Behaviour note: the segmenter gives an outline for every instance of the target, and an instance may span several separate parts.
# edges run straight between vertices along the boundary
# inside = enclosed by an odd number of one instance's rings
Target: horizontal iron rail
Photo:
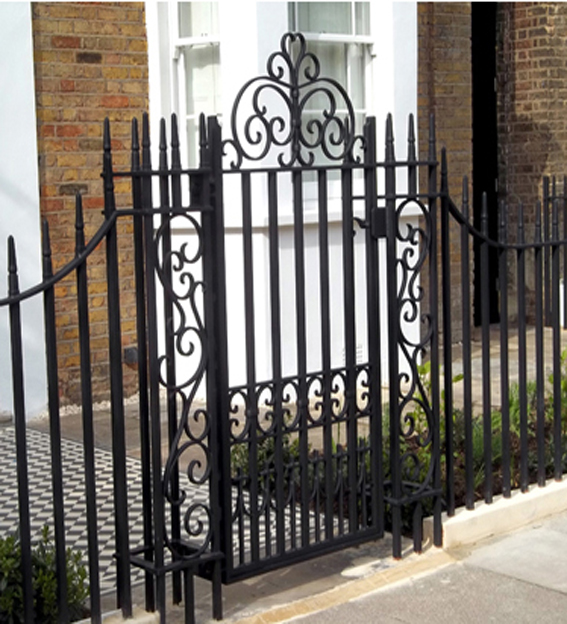
[[[223,168],[223,173],[230,174],[242,174],[243,172],[252,173],[289,172],[304,173],[322,171],[338,171],[346,169],[358,169],[363,170],[375,168],[386,168],[386,161],[377,161],[373,163],[355,162],[344,162],[334,165],[326,164],[322,165],[302,166],[284,166],[249,168]],[[163,177],[164,170],[155,169],[135,171],[129,170],[120,170],[112,172],[114,177],[140,178]],[[434,166],[439,165],[438,161],[422,160],[397,160],[387,165],[397,168],[419,167]],[[175,173],[181,175],[193,175],[207,173],[212,173],[212,169],[208,168],[188,168],[186,169],[179,169]],[[172,172],[168,169],[165,173],[169,174]]]
[[[241,174],[244,172],[257,174],[258,173],[269,173],[273,172],[282,173],[306,173],[324,171],[359,170],[363,171],[376,168],[385,169],[386,166],[395,168],[406,169],[409,167],[420,167],[435,166],[439,164],[437,161],[423,160],[407,161],[409,160],[397,160],[390,163],[383,161],[377,161],[373,163],[356,162],[345,162],[335,165],[326,164],[322,165],[302,166],[293,166],[261,167],[255,168],[223,168],[223,174]]]
[[[280,556],[264,558],[257,562],[251,562],[240,565],[229,572],[224,583],[229,584],[240,581],[284,567],[310,560],[315,557],[367,542],[372,539],[377,539],[383,536],[382,532],[372,527],[364,529],[358,529],[356,533],[350,533],[313,543],[307,547],[289,551]]]
[[[318,376],[339,374],[344,372],[346,367],[337,367],[327,370],[307,371],[307,378]],[[246,384],[242,384],[235,386],[230,386],[228,389],[231,394],[249,390],[249,386]],[[296,375],[282,376],[279,382],[282,385],[298,380],[299,375],[295,374]],[[262,381],[256,381],[255,387],[259,389],[274,384],[274,379],[267,379]],[[360,372],[364,369],[369,367],[370,362],[357,362],[355,368],[356,372]]]
[[[212,169],[208,167],[201,168],[196,168],[178,169],[172,170],[171,168],[161,169],[120,170],[113,171],[113,177],[132,178],[136,179],[151,178],[153,177],[158,178],[169,177],[173,174],[177,176],[187,175],[185,176],[197,175],[207,173],[212,173]]]
[[[420,484],[420,486],[413,494],[406,494],[398,498],[386,495],[384,497],[385,502],[401,507],[421,500],[425,497],[443,496],[444,492],[442,487],[434,488],[427,483],[425,484]],[[414,482],[406,480],[402,480],[401,483],[403,487],[418,487],[418,485]],[[391,480],[386,480],[383,487],[388,488],[391,484]]]

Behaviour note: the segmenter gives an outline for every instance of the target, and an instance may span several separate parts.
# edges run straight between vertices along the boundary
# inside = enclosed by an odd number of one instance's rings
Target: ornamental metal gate
[[[212,166],[212,204],[216,217],[212,243],[215,249],[216,351],[215,405],[219,430],[220,547],[223,554],[223,581],[229,582],[337,548],[382,536],[386,527],[394,533],[394,556],[401,556],[402,526],[414,532],[416,550],[421,550],[421,521],[425,510],[436,515],[436,543],[440,543],[441,490],[438,419],[438,375],[432,375],[432,389],[422,388],[418,367],[426,355],[437,370],[437,318],[421,309],[427,292],[431,311],[437,308],[436,264],[428,262],[435,247],[436,189],[436,157],[433,135],[427,162],[417,161],[413,123],[410,119],[406,160],[395,159],[391,118],[387,121],[385,161],[377,161],[375,120],[370,117],[357,135],[354,109],[342,85],[321,75],[318,59],[307,50],[303,36],[288,34],[282,39],[281,50],[270,57],[266,74],[247,82],[237,96],[230,120],[231,137],[222,141],[217,121],[210,118],[203,156]],[[400,451],[400,430],[412,442],[403,455]],[[418,192],[418,177],[428,190]]]
[[[343,86],[321,75],[320,66],[300,33],[283,36],[280,50],[269,57],[266,74],[247,82],[237,95],[224,140],[217,118],[200,119],[200,165],[193,169],[182,169],[176,119],[172,117],[170,154],[163,119],[161,123],[158,167],[152,166],[148,117],[144,115],[141,146],[136,119],[132,126],[131,167],[125,171],[114,171],[108,119],[104,131],[104,224],[86,244],[81,198],[77,196],[75,258],[53,274],[48,224],[43,231],[44,281],[20,293],[14,243],[9,244],[9,297],[0,301],[10,312],[15,421],[25,622],[34,622],[32,576],[33,504],[30,500],[20,307],[40,292],[44,300],[59,620],[68,621],[65,546],[66,542],[55,304],[59,282],[74,274],[77,288],[63,290],[76,304],[84,462],[85,517],[88,551],[91,621],[101,622],[98,486],[93,417],[93,371],[87,266],[103,242],[106,249],[108,376],[112,430],[113,511],[117,602],[126,618],[132,614],[131,574],[137,569],[145,582],[145,607],[166,617],[166,575],[172,575],[173,602],[185,602],[187,623],[194,620],[193,575],[213,580],[213,616],[222,617],[220,585],[392,532],[394,557],[402,555],[402,534],[413,534],[415,550],[422,550],[422,517],[434,515],[434,543],[441,545],[441,465],[437,307],[437,208],[447,193],[438,191],[435,139],[432,123],[427,160],[418,159],[412,118],[409,125],[406,158],[396,160],[391,117],[386,124],[384,159],[378,157],[376,121],[369,116],[360,133],[353,107]],[[121,331],[125,320],[136,326],[141,516],[135,520],[126,443]],[[132,249],[136,298],[123,314],[119,243]],[[117,205],[115,181],[131,186],[131,203]],[[167,455],[162,457],[162,418],[167,422]],[[430,366],[427,382],[419,371]]]

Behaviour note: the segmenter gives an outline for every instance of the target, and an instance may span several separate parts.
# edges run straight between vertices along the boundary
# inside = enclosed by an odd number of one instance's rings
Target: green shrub
[[[55,547],[50,538],[48,526],[43,526],[41,540],[32,549],[32,580],[34,607],[34,621],[43,624],[58,623]],[[24,621],[24,612],[21,561],[21,545],[17,533],[0,539],[0,624],[19,624]],[[82,560],[82,553],[68,548],[66,552],[66,566],[68,598],[67,602],[72,622],[88,616],[88,610],[85,606],[89,593],[87,582],[87,572]]]

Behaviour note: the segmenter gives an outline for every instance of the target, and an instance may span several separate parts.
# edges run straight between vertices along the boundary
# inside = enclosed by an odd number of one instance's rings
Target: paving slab
[[[309,614],[278,621],[302,624],[324,624],[344,621],[350,624],[367,624],[374,621],[383,624],[475,624],[479,622],[554,624],[567,621],[567,511],[506,535],[496,536],[478,543],[450,550],[447,554],[451,559],[444,565],[431,568],[415,575],[410,569],[405,578],[354,598]]]
[[[341,605],[304,617],[287,620],[303,624],[334,624],[341,622],[352,624],[367,624],[377,622],[381,624],[474,624],[489,622],[523,624],[556,624],[567,620],[567,595],[560,593],[479,568],[461,563],[456,563],[418,578],[414,578]]]
[[[562,523],[564,527],[563,531],[553,529],[545,524],[519,532],[477,549],[466,560],[466,565],[475,567],[490,571],[558,592],[567,593],[567,527],[567,519],[563,518]]]

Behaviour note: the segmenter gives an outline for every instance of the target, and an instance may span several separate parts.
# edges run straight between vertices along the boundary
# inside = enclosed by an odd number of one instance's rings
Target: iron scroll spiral
[[[236,97],[231,114],[231,126],[232,138],[224,142],[225,152],[229,145],[235,153],[235,158],[231,163],[231,169],[239,169],[245,160],[261,161],[268,155],[273,147],[282,148],[277,155],[277,163],[281,166],[311,166],[315,164],[316,152],[322,153],[327,160],[338,161],[352,158],[353,147],[358,140],[363,145],[363,138],[354,134],[355,118],[353,105],[345,89],[335,80],[321,76],[320,63],[316,55],[308,51],[304,36],[299,33],[287,33],[281,39],[280,50],[272,54],[267,61],[267,74],[253,78],[244,84]],[[311,105],[319,116],[306,115]]]
[[[429,382],[420,371],[420,360],[433,339],[433,321],[430,313],[420,313],[420,307],[425,295],[425,290],[419,283],[419,277],[431,251],[431,239],[433,226],[430,213],[422,202],[414,198],[410,198],[401,203],[396,210],[396,240],[404,246],[396,263],[398,280],[399,348],[408,370],[399,373],[399,384],[400,392],[398,409],[401,417],[400,434],[408,444],[408,449],[400,458],[402,477],[402,489],[405,495],[416,495],[430,488],[432,484],[434,464],[425,450],[433,443],[434,417],[429,388]],[[410,207],[418,209],[420,217],[417,225],[405,224],[405,228],[401,228],[402,216]],[[417,339],[412,337],[407,331],[408,326],[419,319],[421,323],[421,330]]]
[[[205,487],[210,477],[211,469],[209,441],[210,429],[210,416],[206,408],[192,409],[197,390],[204,377],[207,363],[206,338],[204,325],[200,310],[200,298],[205,287],[203,282],[195,278],[194,269],[203,258],[202,227],[193,216],[187,214],[167,215],[155,234],[156,249],[162,248],[164,238],[168,237],[174,222],[181,222],[193,232],[194,243],[193,248],[186,242],[159,257],[156,272],[166,295],[175,311],[169,329],[176,356],[185,360],[189,368],[184,377],[169,384],[166,372],[168,357],[164,355],[159,358],[159,383],[178,401],[181,411],[177,428],[164,469],[163,479],[164,495],[168,503],[181,512],[181,523],[186,536],[179,542],[167,532],[164,536],[166,545],[178,558],[195,559],[209,548],[212,538],[212,522],[210,505],[200,502],[189,502],[189,491],[194,488]],[[183,481],[176,492],[173,486],[174,476],[178,473],[180,461],[183,456],[188,459]],[[188,537],[191,541],[192,549],[187,551],[184,544]]]

